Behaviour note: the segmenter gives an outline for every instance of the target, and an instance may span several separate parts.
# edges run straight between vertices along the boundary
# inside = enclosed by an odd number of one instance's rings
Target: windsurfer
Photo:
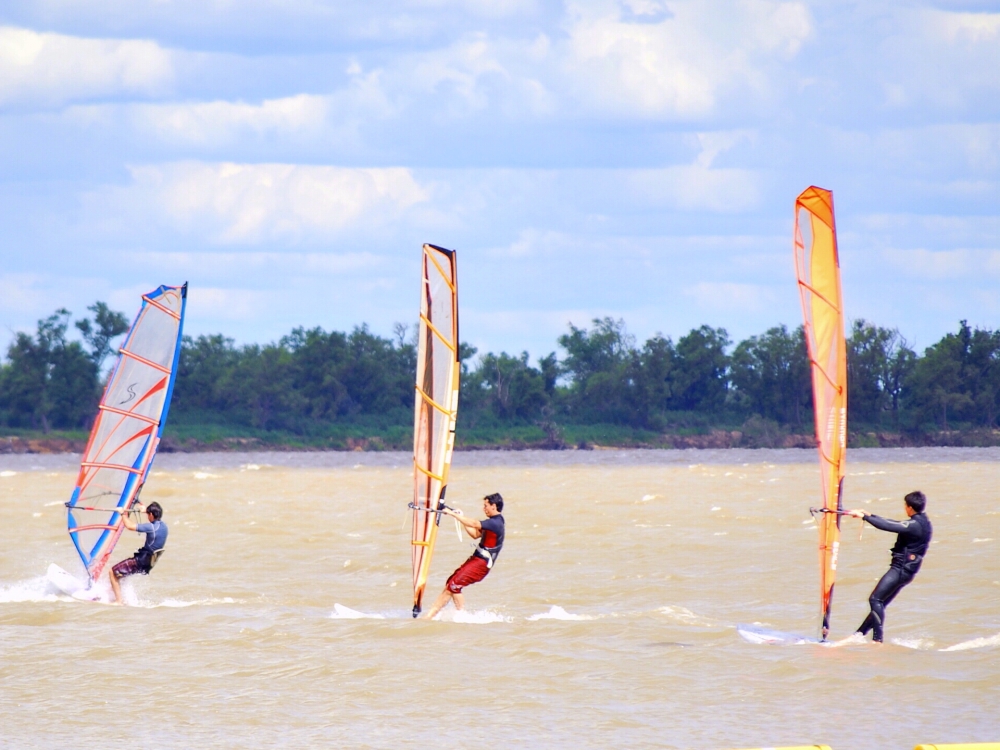
[[[932,534],[932,524],[925,514],[926,498],[922,492],[916,491],[905,495],[904,506],[908,519],[902,522],[883,518],[861,510],[851,510],[850,515],[863,519],[878,529],[897,533],[897,539],[891,550],[891,562],[889,570],[883,575],[870,595],[869,602],[871,610],[857,631],[862,637],[872,630],[874,642],[882,642],[886,608],[904,586],[910,583],[919,570],[930,543]]]
[[[424,619],[433,619],[450,600],[454,602],[456,610],[462,610],[464,606],[464,598],[462,591],[464,587],[483,580],[492,568],[503,545],[505,533],[505,523],[502,513],[504,502],[502,497],[498,492],[483,498],[483,511],[487,518],[482,521],[465,517],[457,512],[447,509],[442,512],[455,518],[472,538],[481,540],[474,552],[449,578],[443,590],[428,612],[424,615]]]
[[[164,548],[168,533],[167,525],[162,521],[162,507],[155,501],[144,507],[140,502],[133,506],[133,510],[146,514],[149,522],[139,523],[132,519],[131,512],[122,513],[122,520],[125,527],[129,530],[147,534],[145,543],[132,557],[115,564],[109,573],[109,579],[117,604],[123,604],[120,587],[119,579],[136,574],[148,575],[153,566]]]

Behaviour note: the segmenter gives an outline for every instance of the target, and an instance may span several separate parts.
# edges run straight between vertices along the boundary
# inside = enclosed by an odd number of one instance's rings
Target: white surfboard
[[[48,581],[61,592],[78,600],[109,604],[111,603],[110,593],[101,587],[89,587],[87,582],[79,579],[54,563],[49,566],[46,576]]]
[[[743,624],[737,624],[737,631],[742,638],[748,642],[756,644],[779,645],[790,645],[810,643],[821,643],[819,639],[753,625]]]

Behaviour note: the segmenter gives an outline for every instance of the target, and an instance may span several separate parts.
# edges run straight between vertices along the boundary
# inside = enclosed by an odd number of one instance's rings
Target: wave
[[[976,638],[971,640],[962,642],[946,648],[940,649],[940,651],[950,652],[992,647],[1000,646],[1000,633],[992,636]]]
[[[51,582],[47,576],[40,576],[32,579],[0,585],[0,604],[13,603],[106,603],[110,598],[110,590],[104,577],[95,590],[104,601],[93,602],[83,598],[74,597],[62,591]],[[203,605],[232,604],[239,602],[229,597],[195,600],[191,601],[173,598],[167,598],[163,600],[152,600],[140,598],[132,586],[130,580],[126,579],[122,582],[122,594],[126,604],[132,607],[152,609],[161,607],[170,608],[180,608]],[[81,581],[81,589],[85,585]]]
[[[334,603],[334,611],[330,616],[331,619],[380,619],[378,620],[386,619],[384,615],[380,614],[374,614],[364,613],[347,607],[338,603]]]
[[[572,621],[584,621],[597,619],[589,615],[573,614],[566,612],[561,606],[553,605],[547,613],[543,613],[532,615],[526,618],[529,621],[535,621],[551,619],[551,620]]]
[[[672,620],[681,624],[709,627],[719,626],[720,623],[712,619],[700,616],[688,609],[680,606],[667,605],[659,608],[657,611]]]

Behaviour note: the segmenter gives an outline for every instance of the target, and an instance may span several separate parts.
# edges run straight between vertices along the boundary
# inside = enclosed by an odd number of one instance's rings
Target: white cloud
[[[362,270],[370,270],[386,266],[387,261],[381,256],[366,252],[343,253],[307,252],[267,252],[255,251],[233,252],[156,252],[140,251],[129,253],[130,261],[143,268],[166,270],[182,274],[197,273],[202,276],[224,277],[249,276],[265,273],[271,278],[282,276],[310,274],[329,275],[340,275]]]
[[[20,313],[24,310],[44,310],[47,303],[47,291],[41,288],[44,279],[40,274],[32,273],[6,273],[0,276],[0,310]]]
[[[794,57],[811,33],[811,20],[804,4],[796,2],[769,2],[762,0],[739,2],[693,0],[668,4],[669,12],[655,23],[624,21],[618,4],[570,4],[565,57],[561,62],[579,100],[598,110],[650,117],[685,118],[703,117],[714,112],[722,95],[733,94],[743,99],[766,95],[771,85],[766,70],[772,62]]]
[[[195,103],[132,105],[128,116],[136,128],[168,142],[185,144],[214,146],[237,142],[245,135],[259,136],[274,134],[297,136],[316,134],[325,125],[328,114],[329,102],[325,96],[303,95],[278,99],[265,100],[259,104],[222,101]]]
[[[709,211],[723,213],[738,213],[747,211],[759,205],[761,199],[757,173],[748,170],[734,169],[709,169],[696,164],[659,169],[631,170],[627,173],[627,184],[632,195],[638,200],[649,206],[661,206],[683,211]]]
[[[981,13],[949,12],[934,10],[924,11],[928,30],[935,35],[939,35],[951,43],[958,44],[989,44],[1000,41],[1000,13]]]
[[[70,101],[123,94],[152,95],[166,91],[172,85],[174,73],[169,53],[154,42],[140,40],[88,39],[52,33],[39,33],[31,30],[4,26],[0,28],[0,105],[31,105],[56,106]]]
[[[913,10],[903,7],[892,7],[894,35],[886,36],[876,47],[876,54],[870,65],[876,79],[880,81],[884,92],[884,102],[891,108],[931,108],[939,114],[952,112],[957,109],[977,112],[980,117],[986,112],[995,112],[1000,80],[996,73],[1000,65],[1000,13],[960,13],[930,9]]]
[[[682,294],[694,300],[697,305],[715,314],[721,311],[743,313],[757,313],[765,311],[777,301],[771,288],[753,284],[724,282],[701,282],[685,289]]]
[[[222,321],[243,321],[249,319],[259,319],[274,303],[278,296],[276,292],[234,288],[219,288],[191,286],[188,293],[188,313]]]
[[[105,188],[88,197],[88,203],[107,214],[116,207],[132,211],[138,218],[152,212],[152,218],[177,230],[201,234],[220,244],[272,241],[291,242],[331,237],[342,231],[362,225],[375,229],[395,220],[410,207],[428,200],[428,195],[406,168],[359,169],[287,164],[248,164],[184,162],[131,168],[132,184],[125,188]]]
[[[933,251],[925,249],[888,249],[883,251],[883,257],[896,271],[909,277],[932,281],[945,281],[961,279],[980,279],[984,275],[1000,275],[1000,251],[994,250],[955,249]]]

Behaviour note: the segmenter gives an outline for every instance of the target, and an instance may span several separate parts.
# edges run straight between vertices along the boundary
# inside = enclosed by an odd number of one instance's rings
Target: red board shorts
[[[478,582],[484,579],[489,571],[486,560],[478,555],[473,555],[464,562],[451,576],[446,583],[446,587],[451,593],[456,594],[461,593],[464,587]]]
[[[148,571],[144,570],[135,557],[128,558],[114,565],[112,569],[117,579],[137,574],[147,574]]]

